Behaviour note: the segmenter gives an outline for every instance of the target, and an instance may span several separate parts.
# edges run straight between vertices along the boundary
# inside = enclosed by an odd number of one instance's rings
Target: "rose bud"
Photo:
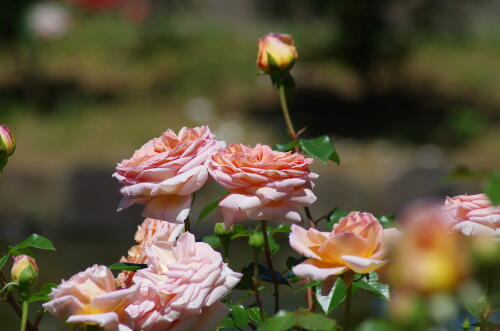
[[[256,249],[261,249],[264,245],[264,241],[263,234],[260,232],[255,232],[251,234],[248,241],[249,246]]]
[[[286,71],[291,69],[298,56],[294,41],[291,35],[285,34],[271,33],[259,39],[259,47],[257,59],[257,64],[258,68],[267,73],[277,71]]]
[[[27,255],[19,255],[14,258],[14,262],[11,270],[12,282],[17,283],[22,293],[23,292],[30,292],[36,284],[38,279],[38,266],[33,258]]]
[[[0,124],[0,154],[5,154],[6,156],[10,156],[14,153],[15,149],[15,141],[8,127],[8,126],[2,124],[1,126]]]

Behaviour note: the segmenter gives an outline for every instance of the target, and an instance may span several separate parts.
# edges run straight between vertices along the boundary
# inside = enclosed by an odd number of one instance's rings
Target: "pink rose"
[[[159,241],[164,241],[173,244],[184,228],[184,224],[179,224],[148,218],[138,227],[138,229],[135,235],[135,240],[138,244],[129,249],[127,257],[122,257],[120,262],[126,262],[140,264],[146,263],[147,259],[145,252],[145,248]],[[118,276],[116,280],[118,287],[130,287],[132,284],[132,279],[135,273],[127,271],[123,271]]]
[[[273,151],[269,146],[257,144],[254,148],[238,144],[233,144],[213,155],[209,164],[209,171],[213,178],[221,185],[231,192],[222,198],[219,204],[219,210],[227,227],[242,220],[278,220],[290,222],[301,222],[299,207],[308,206],[315,202],[316,198],[311,189],[313,185],[311,181],[319,176],[309,171],[309,165],[314,161],[297,153]]]
[[[127,303],[129,303],[136,295],[136,288],[116,290],[114,277],[108,267],[95,265],[71,277],[68,281],[64,281],[57,287],[52,289],[50,296],[53,299],[42,306],[52,314],[70,324],[96,324],[108,331],[123,330],[127,330],[126,323],[127,317],[123,310]]]
[[[136,203],[146,204],[143,216],[172,222],[181,223],[188,217],[193,193],[201,188],[206,182],[208,175],[206,163],[212,154],[226,145],[222,142],[217,141],[207,126],[193,128],[182,128],[177,136],[172,130],[168,130],[159,137],[152,139],[135,152],[131,159],[124,160],[117,165],[116,171],[113,175],[123,186],[120,191],[123,196],[118,209],[120,211]]]
[[[148,268],[137,271],[133,279],[134,283],[139,285],[139,297],[125,309],[127,313],[133,322],[134,328],[146,331],[153,330],[194,330],[202,326],[201,330],[213,330],[227,314],[228,310],[219,300],[229,292],[239,281],[242,275],[231,270],[224,262],[220,254],[211,248],[208,244],[201,242],[195,242],[194,236],[190,233],[185,233],[180,236],[175,245],[164,241],[158,242],[146,248],[146,254],[148,258]]]
[[[309,258],[292,269],[295,274],[302,277],[309,277],[315,280],[324,280],[351,270],[357,273],[367,273],[378,269],[387,262],[386,255],[387,255],[386,242],[389,238],[397,235],[399,231],[395,229],[383,229],[379,222],[371,213],[361,212],[352,212],[335,224],[331,233],[319,231],[313,228],[307,230],[292,224],[292,231],[289,238],[290,244],[296,251]]]
[[[452,229],[466,235],[489,235],[500,236],[500,206],[493,206],[488,198],[485,194],[478,194],[474,195],[460,195],[452,198],[447,197],[442,210],[448,215]]]

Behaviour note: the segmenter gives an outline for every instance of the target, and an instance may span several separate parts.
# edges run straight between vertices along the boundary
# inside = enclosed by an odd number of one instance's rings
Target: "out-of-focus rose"
[[[93,11],[101,11],[113,9],[117,7],[121,4],[122,0],[72,0],[72,2],[88,10]]]
[[[34,259],[27,255],[19,255],[14,258],[14,262],[12,267],[11,272],[12,281],[16,283],[24,294],[29,294],[37,282],[39,269]]]
[[[298,56],[294,41],[291,35],[285,34],[271,33],[259,39],[259,48],[257,58],[257,64],[258,68],[265,72],[281,71],[286,70],[290,70]],[[269,61],[269,57],[271,57],[272,61]]]
[[[4,124],[0,125],[0,154],[4,154],[6,156],[10,156],[14,153],[15,149],[15,141],[13,136],[10,131],[8,126]]]
[[[185,233],[180,236],[175,245],[164,241],[158,242],[146,248],[149,268],[136,271],[133,281],[140,287],[138,298],[125,309],[133,322],[133,328],[146,331],[153,330],[193,330],[199,327],[204,330],[213,330],[227,314],[228,310],[219,300],[231,290],[239,281],[242,275],[233,271],[224,263],[220,254],[212,249],[208,244],[201,242],[195,242],[194,236],[190,233]]]
[[[411,292],[423,294],[452,290],[467,276],[469,268],[469,254],[464,238],[454,232],[449,232],[446,216],[438,208],[430,207],[416,207],[407,211],[401,221],[405,228],[393,250],[391,263],[387,270],[387,280],[394,287],[395,291]]]
[[[145,248],[159,241],[162,241],[174,244],[177,238],[184,229],[184,225],[148,218],[138,227],[138,229],[135,235],[135,240],[138,244],[129,249],[127,257],[122,257],[120,262],[126,262],[130,263],[143,264],[147,262],[147,257],[145,253]],[[123,271],[118,276],[116,281],[118,287],[130,287],[132,284],[132,279],[135,273],[127,271]]]
[[[120,290],[116,290],[114,277],[108,267],[95,265],[71,277],[68,281],[64,281],[49,294],[52,300],[42,305],[45,309],[57,317],[70,324],[91,324],[101,326],[105,331],[127,330],[127,316],[123,310],[127,303],[134,299],[137,289],[133,288]]]
[[[443,210],[448,216],[451,228],[467,236],[474,235],[487,235],[500,236],[500,206],[496,206],[492,205],[488,197],[484,194],[477,194],[475,195],[461,195],[453,197],[447,197],[444,205]]]
[[[254,148],[238,144],[233,144],[213,155],[209,164],[209,171],[213,178],[230,192],[222,198],[219,204],[219,210],[227,227],[230,227],[233,223],[244,220],[278,220],[290,222],[301,222],[299,207],[308,206],[315,202],[316,198],[311,189],[313,185],[311,180],[319,177],[314,173],[310,172],[309,167],[313,160],[297,153],[273,151],[269,146],[257,144]]]
[[[352,212],[335,224],[331,233],[319,231],[313,228],[307,230],[292,224],[292,231],[289,238],[290,244],[296,251],[309,258],[292,269],[295,274],[302,277],[309,277],[316,280],[322,280],[339,275],[351,270],[357,273],[366,273],[376,270],[387,263],[387,243],[400,233],[397,229],[383,229],[379,222],[371,213],[363,212]]]
[[[207,162],[212,154],[226,145],[222,142],[217,141],[207,126],[192,128],[182,128],[177,136],[172,130],[168,130],[159,137],[151,140],[134,153],[131,159],[124,160],[117,165],[116,171],[113,175],[123,186],[120,191],[123,197],[117,210],[122,210],[136,203],[146,204],[142,216],[178,223],[183,223],[189,213],[193,193],[201,188],[205,183],[208,177]]]

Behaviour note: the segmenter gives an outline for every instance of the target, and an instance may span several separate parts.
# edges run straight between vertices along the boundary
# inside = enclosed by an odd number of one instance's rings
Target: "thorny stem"
[[[276,314],[279,310],[280,303],[279,302],[279,284],[277,276],[272,263],[272,259],[269,245],[269,241],[267,231],[267,225],[266,221],[261,221],[262,231],[264,240],[264,244],[266,260],[269,271],[270,271],[274,286],[275,308],[275,312]]]

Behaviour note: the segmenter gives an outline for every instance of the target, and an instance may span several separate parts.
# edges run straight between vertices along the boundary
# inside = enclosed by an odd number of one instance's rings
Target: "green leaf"
[[[395,216],[392,214],[389,214],[385,215],[377,216],[377,218],[380,222],[383,227],[386,228],[394,227],[395,225]]]
[[[224,328],[228,328],[232,329],[236,328],[236,324],[234,320],[232,318],[228,317],[225,317],[222,322],[219,324],[219,328],[224,329]]]
[[[8,260],[10,256],[10,254],[7,254],[3,255],[0,259],[0,272],[3,269]]]
[[[219,201],[219,199],[218,199],[211,202],[204,207],[200,213],[198,217],[197,224],[203,220],[203,219],[217,208]]]
[[[275,233],[290,233],[291,231],[291,226],[288,224],[280,224],[279,226],[275,227],[268,227],[269,231],[274,234]]]
[[[379,278],[378,274],[375,272],[370,272],[367,277],[362,277],[357,281],[353,282],[353,287],[357,287],[374,293],[382,299],[386,300],[390,299],[389,289],[389,285],[378,282]]]
[[[259,325],[263,322],[261,315],[261,311],[260,308],[257,307],[247,308],[248,315],[250,319]]]
[[[375,319],[371,319],[362,323],[356,330],[357,331],[398,331],[401,330],[388,321],[381,320]]]
[[[312,139],[299,139],[299,143],[301,148],[308,154],[313,157],[318,159],[326,163],[329,159],[339,164],[340,160],[338,155],[335,150],[333,144],[328,136],[325,135],[320,137]]]
[[[220,238],[215,235],[206,235],[208,236],[204,236],[202,239],[203,242],[207,243],[215,249],[216,248],[220,247],[222,243],[221,242]]]
[[[484,191],[487,195],[491,201],[493,205],[500,205],[500,173],[494,170],[486,180],[483,186],[484,186]]]
[[[345,284],[342,278],[338,277],[331,290],[327,295],[322,295],[322,289],[319,285],[316,289],[316,297],[317,301],[324,312],[327,315],[341,303],[345,300],[346,296],[346,289]]]
[[[293,150],[295,146],[296,146],[300,143],[299,142],[295,140],[284,144],[276,144],[273,149],[280,152],[285,152]]]
[[[271,231],[268,230],[268,237],[269,247],[272,255],[273,255],[279,251],[280,245],[278,245],[272,235]]]
[[[134,272],[138,270],[143,269],[148,267],[147,264],[139,264],[124,262],[120,262],[118,263],[114,263],[108,266],[110,267],[107,267],[111,270],[130,271]]]
[[[294,326],[296,317],[295,314],[287,311],[281,310],[277,314],[270,318],[266,320],[258,327],[257,331],[284,331],[288,330]]]
[[[331,331],[336,329],[336,321],[327,317],[322,314],[315,313],[309,312],[298,312],[296,315],[296,321],[295,325],[311,331]]]
[[[32,234],[26,239],[22,242],[15,246],[13,247],[20,248],[26,248],[31,247],[39,249],[51,250],[55,250],[54,246],[50,240],[44,237],[37,234]]]
[[[479,317],[481,314],[489,305],[487,297],[484,293],[475,299],[465,301],[464,304],[465,308],[475,317]]]
[[[47,283],[42,286],[42,287],[39,292],[35,293],[34,293],[29,297],[28,302],[31,303],[39,301],[45,301],[43,302],[49,301],[52,299],[49,295],[52,289],[53,288],[58,286],[57,284],[53,283]]]
[[[9,254],[12,255],[26,255],[33,256],[33,251],[27,247],[23,247],[21,248],[17,246],[9,246]]]
[[[241,328],[246,327],[248,324],[249,318],[247,310],[242,306],[240,305],[233,305],[231,308],[231,314],[237,326]]]
[[[241,272],[243,276],[238,283],[235,288],[239,290],[252,290],[254,289],[253,278],[254,271],[253,267],[253,263],[249,264],[249,265],[242,268]]]
[[[346,216],[350,213],[350,211],[338,209],[339,208],[334,208],[329,214],[326,221],[328,229],[330,230],[332,229],[334,224],[336,223],[342,218]]]

